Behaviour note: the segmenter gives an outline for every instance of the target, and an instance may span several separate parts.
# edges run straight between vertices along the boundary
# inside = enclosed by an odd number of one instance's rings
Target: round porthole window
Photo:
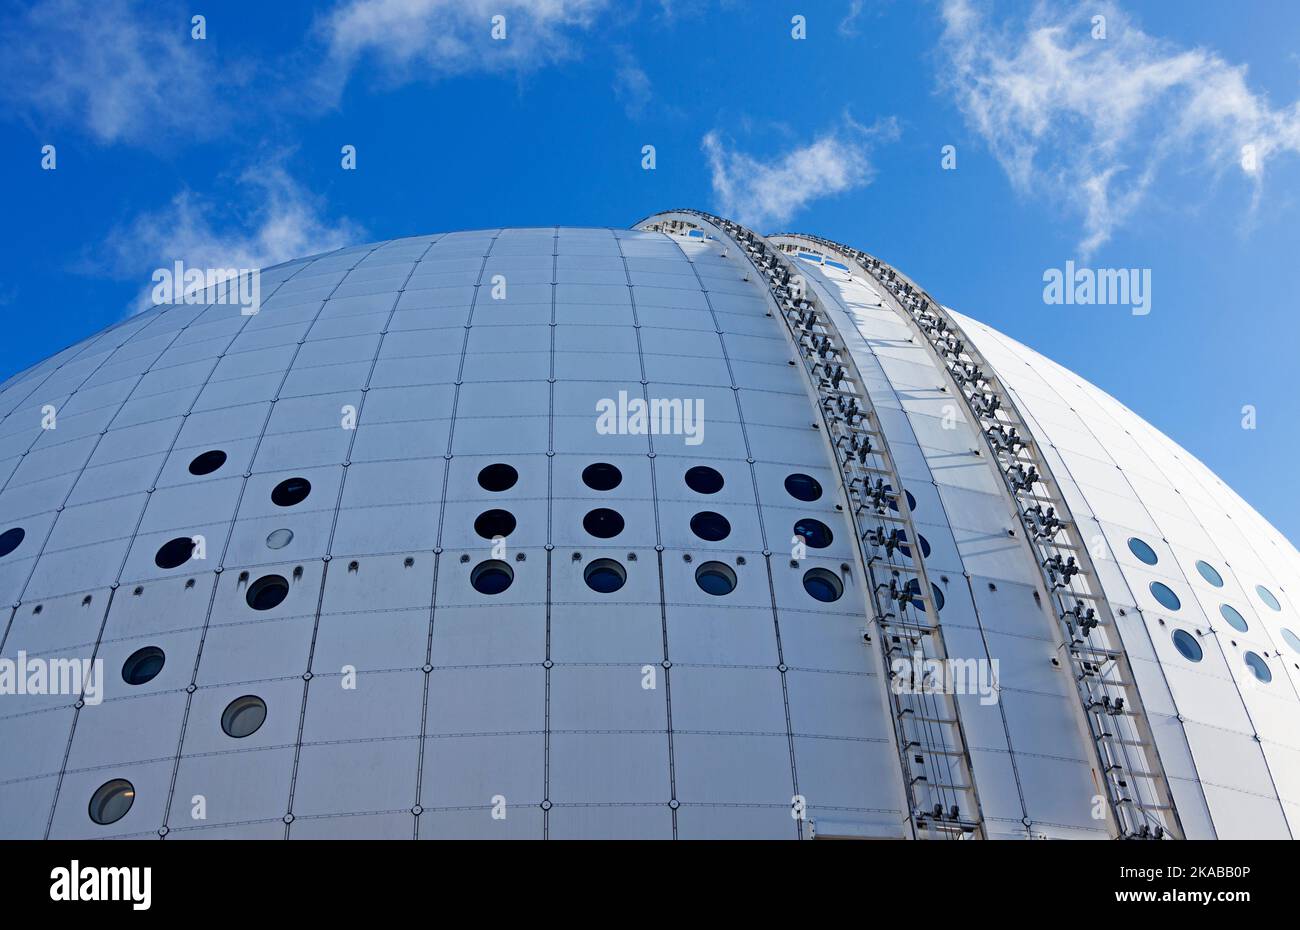
[[[282,528],[273,531],[267,536],[266,541],[267,547],[274,550],[278,550],[284,548],[293,540],[294,534],[290,529]]]
[[[598,508],[587,513],[583,519],[583,527],[591,535],[600,538],[612,538],[620,534],[624,528],[624,520],[618,512],[607,508]]]
[[[718,596],[723,596],[732,592],[737,584],[737,579],[733,570],[726,564],[714,561],[701,564],[695,572],[695,580],[700,588],[711,595]]]
[[[586,566],[584,570],[584,580],[589,588],[599,593],[613,593],[622,588],[626,582],[626,572],[622,565],[611,559],[604,558],[595,560]]]
[[[135,790],[131,782],[118,778],[105,783],[94,792],[89,803],[89,815],[92,821],[101,825],[110,825],[122,819],[130,810],[134,802]]]
[[[190,537],[177,537],[164,544],[156,553],[155,562],[158,567],[165,569],[170,569],[178,567],[190,560],[195,547],[194,539]]]
[[[221,450],[210,450],[197,456],[190,462],[188,469],[191,474],[197,476],[207,475],[221,468],[227,460],[227,454]]]
[[[1239,611],[1227,604],[1222,604],[1220,608],[1220,613],[1228,624],[1238,631],[1243,633],[1248,631],[1248,625],[1246,621]]]
[[[25,530],[20,527],[14,527],[0,534],[0,558],[6,556],[15,550],[22,542],[25,537]]]
[[[817,480],[806,474],[797,473],[787,476],[784,482],[785,489],[793,497],[799,500],[809,502],[819,499],[823,492],[821,485]]]
[[[829,570],[822,568],[812,568],[803,575],[803,585],[805,589],[813,598],[823,602],[835,602],[843,595],[843,585],[839,577]]]
[[[714,494],[721,490],[724,485],[724,480],[722,475],[714,469],[706,466],[696,466],[689,469],[685,474],[685,481],[688,487],[700,494]]]
[[[283,507],[294,506],[307,498],[311,490],[311,483],[306,479],[299,476],[282,481],[272,490],[271,497],[272,502],[278,506]]]
[[[1282,628],[1281,633],[1282,637],[1291,650],[1300,654],[1300,638],[1291,630],[1287,628]]]
[[[478,474],[478,483],[483,489],[493,492],[500,492],[510,489],[518,482],[518,471],[508,464],[497,463],[484,467]]]
[[[246,695],[235,699],[226,708],[221,717],[221,725],[224,732],[229,736],[236,739],[248,737],[262,727],[267,715],[267,706],[261,698],[254,695]]]
[[[706,511],[695,514],[691,519],[689,524],[693,533],[700,538],[709,541],[721,541],[729,536],[731,529],[729,522],[720,514],[713,512]]]
[[[493,539],[497,537],[507,537],[516,529],[516,518],[507,511],[499,509],[492,509],[484,512],[477,517],[474,524],[475,533],[486,539]]]
[[[913,494],[908,490],[904,490],[909,511],[914,513],[917,507],[917,502]],[[890,497],[888,506],[892,510],[898,513],[899,509],[897,499]],[[891,485],[887,484],[883,487],[887,491],[893,490]]]
[[[824,524],[814,519],[805,518],[798,521],[794,526],[794,534],[803,537],[809,547],[816,548],[826,548],[831,544],[833,537],[831,530]]]
[[[1266,661],[1259,655],[1251,651],[1247,651],[1243,657],[1246,664],[1258,680],[1263,683],[1269,683],[1272,679],[1272,673]]]
[[[289,592],[289,582],[281,575],[267,575],[256,580],[250,585],[246,594],[246,601],[252,609],[260,611],[270,610],[279,605],[287,596]]]
[[[513,570],[509,564],[500,560],[491,560],[480,563],[471,571],[470,582],[473,588],[480,593],[487,595],[494,595],[504,592],[512,584],[514,576]]]
[[[906,584],[906,589],[912,593],[911,604],[922,613],[926,610],[924,603],[920,596],[920,584],[919,579],[913,578]],[[937,611],[941,611],[945,605],[946,599],[941,589],[932,582],[931,589],[933,599]]]
[[[1184,630],[1178,629],[1173,632],[1172,637],[1175,647],[1182,656],[1192,662],[1200,662],[1203,656],[1203,651],[1196,639],[1191,634]]]
[[[154,646],[147,646],[136,651],[129,656],[124,663],[121,674],[124,681],[129,685],[136,686],[144,684],[150,681],[160,673],[165,663],[165,654],[161,648]]]
[[[910,545],[906,542],[907,538],[905,531],[899,530],[900,543],[898,547],[905,557],[912,558],[912,551]],[[927,539],[922,535],[918,533],[918,538],[922,556],[924,558],[928,558],[931,554],[931,546]]]
[[[1152,595],[1162,606],[1171,611],[1175,611],[1181,608],[1181,602],[1177,595],[1166,585],[1161,582],[1151,582],[1149,586]]]
[[[582,480],[589,488],[599,491],[606,491],[614,489],[621,483],[622,477],[620,470],[614,465],[606,463],[595,463],[586,467],[582,474]]]
[[[1136,558],[1148,565],[1154,565],[1158,563],[1158,558],[1151,546],[1144,541],[1136,537],[1128,538],[1127,544],[1130,550]]]
[[[1196,567],[1201,576],[1209,583],[1216,587],[1223,587],[1224,582],[1219,572],[1211,565],[1204,561],[1196,561]]]
[[[1267,588],[1261,585],[1257,585],[1256,590],[1259,596],[1264,602],[1268,606],[1275,611],[1281,611],[1281,607],[1280,603],[1271,591]]]

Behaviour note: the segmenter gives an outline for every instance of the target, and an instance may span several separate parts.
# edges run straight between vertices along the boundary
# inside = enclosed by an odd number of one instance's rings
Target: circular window
[[[611,559],[597,559],[586,566],[584,570],[584,579],[589,588],[600,593],[612,593],[623,587],[626,582],[626,572],[622,565]]]
[[[906,543],[906,532],[900,529],[899,533],[900,543],[898,548],[907,558],[912,558],[912,551],[910,545]],[[931,554],[931,547],[927,539],[922,535],[918,533],[918,538],[920,546],[922,557],[927,559]]]
[[[4,557],[16,549],[21,543],[25,537],[25,530],[20,527],[14,527],[0,534],[0,557]]]
[[[494,595],[504,592],[512,584],[514,576],[513,570],[509,564],[500,560],[491,560],[480,563],[471,571],[470,582],[473,588],[480,593],[487,595]]]
[[[268,548],[275,550],[281,549],[285,547],[293,540],[294,534],[290,529],[282,528],[273,531],[266,537],[266,544]]]
[[[1212,585],[1216,587],[1223,587],[1224,582],[1219,572],[1211,565],[1204,561],[1196,561],[1196,568],[1203,578]]]
[[[1178,629],[1173,632],[1172,637],[1175,646],[1181,655],[1190,661],[1195,662],[1201,661],[1203,654],[1202,648],[1193,636],[1185,630]]]
[[[135,686],[145,684],[157,676],[164,666],[165,662],[165,654],[161,648],[154,646],[149,646],[137,650],[128,657],[122,668],[122,677],[127,684]]]
[[[1142,540],[1136,537],[1128,538],[1128,546],[1130,550],[1139,560],[1148,565],[1155,565],[1158,561],[1158,557],[1152,547]]]
[[[731,593],[736,587],[737,579],[733,570],[726,564],[717,561],[700,564],[695,573],[695,579],[699,587],[707,593],[716,596],[721,596]]]
[[[256,732],[264,724],[267,714],[267,706],[261,698],[254,695],[246,695],[235,699],[226,708],[221,717],[221,725],[224,732],[229,736],[237,739],[249,736]]]
[[[307,479],[299,477],[283,480],[272,490],[271,497],[272,502],[281,507],[293,506],[301,502],[310,494],[311,484]]]
[[[622,476],[620,470],[612,464],[604,463],[596,463],[586,467],[582,474],[582,480],[589,488],[599,491],[607,491],[615,488],[622,482]]]
[[[1248,625],[1246,621],[1239,611],[1227,604],[1222,604],[1220,608],[1220,613],[1229,625],[1240,632],[1248,632]]]
[[[804,538],[808,546],[815,548],[825,548],[831,544],[833,537],[831,530],[824,524],[814,519],[806,518],[798,521],[794,526],[794,533]]]
[[[224,465],[227,460],[227,454],[221,450],[210,450],[197,456],[190,462],[188,469],[191,474],[198,476],[206,475],[216,471]]]
[[[1294,632],[1287,628],[1282,628],[1281,633],[1284,640],[1291,649],[1296,653],[1300,653],[1300,638]]]
[[[910,491],[906,490],[904,492],[910,513],[916,511],[917,503],[915,497]],[[895,512],[899,511],[897,500],[892,497],[889,501],[889,508]],[[887,491],[892,491],[892,486],[887,484],[883,487]]]
[[[477,479],[480,486],[486,490],[493,492],[501,492],[509,489],[517,483],[518,473],[515,468],[507,464],[499,463],[487,466],[480,471]]]
[[[817,600],[824,602],[833,602],[839,599],[843,593],[843,585],[839,577],[829,570],[822,568],[812,568],[803,575],[803,585],[806,591]]]
[[[912,593],[911,603],[919,610],[925,613],[925,606],[920,596],[920,579],[914,578],[907,583],[906,589]],[[932,582],[931,587],[932,595],[937,611],[941,611],[945,605],[946,599],[940,588]]]
[[[1173,590],[1166,585],[1160,582],[1151,582],[1149,588],[1155,599],[1163,606],[1172,611],[1180,610],[1181,604],[1180,600]]]
[[[714,469],[706,466],[696,466],[689,469],[685,474],[685,481],[689,488],[701,494],[713,494],[721,490],[724,485],[724,480],[722,475]]]
[[[100,786],[91,797],[89,804],[89,816],[95,824],[106,825],[112,824],[122,819],[133,805],[135,793],[132,783],[124,779],[114,779]]]
[[[256,580],[248,589],[246,596],[246,600],[249,606],[255,610],[263,611],[272,609],[277,606],[286,598],[289,591],[288,581],[281,575],[267,575]]]
[[[1261,683],[1269,683],[1272,679],[1272,673],[1266,661],[1257,654],[1251,651],[1247,651],[1243,657],[1246,664]]]
[[[696,536],[709,541],[719,541],[725,539],[730,534],[731,528],[728,520],[718,513],[705,511],[695,514],[691,519],[689,524],[692,531]]]
[[[1276,611],[1281,611],[1281,606],[1278,600],[1269,589],[1261,585],[1257,585],[1256,590],[1258,594],[1267,606]]]
[[[499,509],[492,509],[484,512],[477,517],[474,524],[475,533],[486,539],[493,539],[497,537],[508,537],[516,527],[516,520],[512,514],[507,511]]]
[[[179,537],[166,542],[156,553],[155,562],[158,567],[165,569],[171,569],[182,565],[189,561],[195,547],[194,540],[190,537]]]
[[[786,477],[784,484],[785,488],[790,495],[798,500],[810,502],[819,499],[823,492],[820,483],[809,475],[796,473]]]
[[[624,530],[624,520],[620,514],[613,510],[605,508],[598,508],[588,513],[583,519],[583,527],[590,534],[599,538],[611,538],[616,536]]]

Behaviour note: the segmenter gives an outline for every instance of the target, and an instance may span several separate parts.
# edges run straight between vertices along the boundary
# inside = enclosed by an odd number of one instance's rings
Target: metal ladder
[[[834,456],[870,597],[871,622],[862,635],[870,645],[873,625],[878,632],[895,738],[907,797],[912,834],[916,838],[950,839],[983,838],[985,833],[967,745],[955,697],[945,689],[913,678],[914,655],[948,668],[946,649],[908,500],[877,415],[858,370],[837,329],[790,259],[762,238],[734,222],[696,211],[685,210],[656,215],[637,224],[637,228],[689,236],[693,230],[724,242],[739,250],[766,284],[785,325],[780,328],[801,361],[808,385],[816,396],[827,441]]]
[[[887,296],[947,370],[976,421],[1017,508],[1023,531],[1036,555],[1044,586],[1053,601],[1061,636],[1059,648],[1071,668],[1086,725],[1095,746],[1115,834],[1122,839],[1180,838],[1183,834],[1173,797],[1111,608],[1105,596],[1085,539],[1038,445],[1010,395],[991,366],[940,304],[898,271],[866,253],[811,235],[772,236],[783,251],[837,260],[850,269],[855,265],[883,287]]]

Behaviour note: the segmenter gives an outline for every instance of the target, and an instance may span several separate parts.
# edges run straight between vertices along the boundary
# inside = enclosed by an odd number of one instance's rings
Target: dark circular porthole
[[[516,519],[510,512],[499,509],[492,509],[484,512],[477,517],[474,524],[475,533],[486,539],[493,539],[497,537],[507,537],[516,529]]]
[[[920,596],[921,589],[919,579],[913,578],[906,584],[906,590],[912,594],[910,602],[916,609],[922,612],[926,610],[924,603]],[[945,594],[937,585],[931,582],[931,593],[937,611],[942,611],[946,602]]]
[[[160,547],[155,556],[155,563],[159,568],[170,569],[178,567],[189,561],[195,548],[195,543],[192,537],[177,537],[167,542]]]
[[[282,481],[272,490],[271,497],[272,502],[281,507],[294,506],[307,498],[311,490],[311,483],[306,479],[299,476]]]
[[[809,502],[817,500],[822,496],[823,491],[819,482],[814,478],[805,474],[798,473],[787,476],[784,482],[785,489],[793,497],[799,500]]]
[[[695,579],[699,587],[707,593],[714,596],[724,596],[735,590],[737,583],[737,577],[731,567],[721,562],[712,561],[701,564],[695,572]]]
[[[1201,662],[1203,655],[1203,651],[1196,639],[1189,633],[1184,630],[1178,629],[1173,632],[1172,639],[1176,648],[1182,656],[1192,662]]]
[[[809,547],[816,548],[827,548],[833,540],[832,531],[824,524],[817,520],[809,518],[805,518],[798,521],[794,526],[794,534],[803,537]]]
[[[90,818],[96,824],[109,825],[121,820],[130,810],[134,802],[135,790],[131,782],[118,778],[105,783],[98,788],[91,797],[88,810]]]
[[[1203,578],[1212,585],[1216,587],[1223,587],[1224,582],[1220,574],[1215,567],[1202,560],[1196,562],[1196,568]]]
[[[223,466],[227,460],[227,453],[221,450],[210,450],[197,456],[189,463],[188,470],[192,475],[201,476],[214,472]]]
[[[156,646],[147,646],[133,652],[125,661],[121,672],[123,680],[129,685],[136,686],[144,684],[150,681],[160,673],[165,663],[165,655],[162,649]]]
[[[1128,539],[1127,544],[1132,554],[1145,564],[1150,565],[1155,565],[1158,561],[1158,556],[1150,545],[1140,538],[1134,537]]]
[[[225,709],[221,718],[222,729],[228,736],[238,739],[247,737],[258,731],[265,721],[267,714],[267,706],[261,698],[254,695],[246,695],[235,699]]]
[[[514,486],[518,480],[518,471],[513,467],[504,463],[496,463],[485,467],[479,472],[477,480],[480,486],[484,489],[491,492],[503,492]]]
[[[1227,623],[1239,632],[1246,633],[1249,628],[1247,622],[1240,612],[1228,604],[1222,604],[1219,611]]]
[[[250,585],[246,594],[246,602],[254,610],[263,611],[272,609],[284,601],[289,592],[289,582],[281,575],[267,575],[258,579]]]
[[[915,512],[918,503],[910,490],[904,490],[904,494],[906,498],[909,511],[909,513]],[[899,512],[898,502],[896,497],[890,497],[888,504],[889,508],[895,512]],[[892,485],[886,484],[884,487],[886,491],[892,492]]]
[[[689,488],[701,494],[714,494],[721,490],[724,485],[723,476],[713,468],[706,466],[695,466],[687,470],[684,477],[686,483]]]
[[[587,513],[583,520],[583,527],[591,535],[600,538],[612,538],[620,534],[623,530],[625,525],[623,517],[616,511],[606,508],[598,508]]]
[[[1179,610],[1181,606],[1181,601],[1173,590],[1161,582],[1150,582],[1149,589],[1152,595],[1162,606],[1171,611]]]
[[[622,565],[611,559],[597,559],[587,565],[584,571],[584,580],[589,588],[600,593],[612,593],[622,588],[626,582],[626,572]]]
[[[843,595],[843,585],[839,577],[829,570],[822,568],[814,568],[807,571],[803,577],[803,586],[810,595],[819,601],[827,603],[837,601]]]
[[[599,491],[608,491],[618,487],[622,480],[621,472],[616,466],[606,463],[595,463],[586,467],[582,473],[582,480],[589,488]]]
[[[690,528],[695,535],[708,541],[720,541],[728,537],[731,531],[730,525],[726,518],[715,512],[704,511],[696,514],[690,520]]]
[[[502,593],[510,587],[514,578],[514,572],[509,564],[500,560],[491,560],[480,563],[471,571],[470,582],[473,588],[480,593],[487,595],[494,595]]]
[[[906,558],[912,558],[912,550],[904,530],[899,530],[899,544],[898,549]],[[925,536],[918,533],[918,537],[922,558],[929,558],[931,554],[931,546]]]
[[[22,542],[25,537],[25,530],[20,527],[14,527],[0,534],[0,557],[6,556],[15,550]]]
[[[1250,669],[1256,678],[1262,683],[1267,683],[1271,682],[1273,675],[1266,661],[1260,656],[1254,652],[1248,650],[1243,657],[1246,664]]]

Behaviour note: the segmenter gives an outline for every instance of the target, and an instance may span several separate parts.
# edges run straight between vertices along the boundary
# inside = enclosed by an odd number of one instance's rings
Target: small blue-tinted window
[[[911,604],[920,612],[925,612],[924,602],[920,597],[920,586],[919,579],[914,578],[907,583],[906,587],[912,594]],[[946,601],[944,594],[938,586],[932,582],[931,586],[932,594],[937,611],[941,611],[945,605]]]
[[[1160,582],[1152,582],[1150,585],[1150,590],[1155,599],[1163,606],[1172,611],[1180,609],[1181,603],[1177,595],[1166,585]]]
[[[1158,563],[1158,558],[1151,546],[1139,538],[1133,537],[1128,540],[1128,546],[1130,550],[1139,560],[1148,565],[1154,565]]]
[[[1227,604],[1223,604],[1220,608],[1221,614],[1228,623],[1236,630],[1243,633],[1248,631],[1248,624],[1239,611]]]
[[[1283,627],[1281,631],[1284,640],[1293,651],[1300,654],[1300,638],[1293,632],[1289,629]]]
[[[1211,565],[1204,561],[1197,561],[1196,566],[1198,571],[1205,580],[1215,587],[1222,587],[1224,583],[1220,573]]]
[[[1272,673],[1266,661],[1256,653],[1248,651],[1244,656],[1244,660],[1246,664],[1251,670],[1259,681],[1266,683],[1270,682],[1272,678]]]
[[[1258,594],[1267,606],[1276,611],[1281,611],[1281,605],[1277,599],[1269,589],[1261,585],[1257,585],[1256,590]]]
[[[1203,651],[1196,639],[1189,633],[1182,629],[1174,631],[1172,638],[1175,646],[1186,659],[1193,662],[1200,662],[1203,656]]]

